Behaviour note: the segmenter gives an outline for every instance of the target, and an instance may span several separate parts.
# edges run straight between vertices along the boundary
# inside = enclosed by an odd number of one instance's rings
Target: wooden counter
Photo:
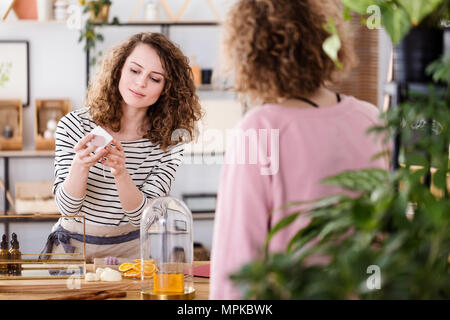
[[[114,298],[111,300],[140,300],[140,280],[124,279],[119,282],[87,282],[83,279],[79,280],[80,289],[71,289],[68,285],[68,279],[48,279],[30,280],[18,279],[16,280],[0,280],[0,300],[44,300],[64,296],[103,290],[113,291],[126,291],[128,296],[121,298]],[[196,291],[194,300],[208,300],[209,294],[209,278],[194,277],[194,286]],[[209,263],[209,261],[195,261],[194,266],[204,265]],[[92,271],[88,264],[87,269],[88,273]]]

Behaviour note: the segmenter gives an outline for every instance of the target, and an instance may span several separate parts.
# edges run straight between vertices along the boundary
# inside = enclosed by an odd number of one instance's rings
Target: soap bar
[[[87,282],[94,281],[99,281],[100,279],[97,275],[96,273],[86,273],[85,277],[85,281],[89,281]]]
[[[94,135],[93,139],[88,142],[87,145],[88,147],[92,145],[97,146],[96,151],[95,149],[94,153],[100,152],[99,151],[110,143],[113,139],[111,135],[105,130],[100,126],[97,126],[89,133]]]
[[[122,277],[120,272],[117,271],[110,268],[106,268],[101,272],[100,279],[103,281],[115,282],[116,281],[121,281]]]

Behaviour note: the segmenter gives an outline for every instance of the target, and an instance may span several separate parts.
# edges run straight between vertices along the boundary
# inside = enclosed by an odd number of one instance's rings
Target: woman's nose
[[[146,87],[146,77],[138,77],[136,81],[136,84],[140,87],[144,87],[142,88]]]

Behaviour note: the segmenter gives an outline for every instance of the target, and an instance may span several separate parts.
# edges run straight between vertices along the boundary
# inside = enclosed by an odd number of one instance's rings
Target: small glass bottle
[[[201,67],[196,63],[196,59],[194,55],[190,60],[191,64],[191,67],[194,79],[193,79],[196,86],[200,86],[202,84],[202,80]]]
[[[3,234],[1,243],[0,248],[0,275],[7,275],[9,272],[9,266],[8,262],[10,259],[10,254],[8,250],[8,244],[5,233]]]
[[[21,253],[19,249],[19,244],[16,233],[12,233],[11,247],[9,251],[11,260],[21,260]],[[14,276],[20,276],[22,273],[22,265],[17,263],[12,263],[8,266],[10,266],[9,273]]]

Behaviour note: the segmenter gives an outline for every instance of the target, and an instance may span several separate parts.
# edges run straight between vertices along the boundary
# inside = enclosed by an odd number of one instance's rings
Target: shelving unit
[[[9,224],[12,222],[30,222],[30,215],[15,215],[10,209],[7,193],[10,187],[9,170],[9,162],[11,158],[17,159],[20,158],[54,158],[56,152],[52,151],[19,150],[17,151],[0,151],[0,158],[2,158],[4,162],[3,164],[4,182],[5,189],[3,193],[4,204],[3,208],[3,212],[0,212],[0,223],[3,223],[5,228],[5,233],[9,239]],[[207,220],[214,219],[214,212],[206,212],[204,213],[193,213],[193,220]],[[33,215],[33,221],[38,222],[56,222],[57,218],[51,217],[45,214],[39,215]]]
[[[5,233],[8,240],[9,234],[9,223],[11,220],[6,218],[9,212],[9,203],[7,197],[7,193],[9,190],[9,164],[10,158],[53,158],[55,155],[54,151],[46,151],[24,150],[18,151],[0,151],[0,158],[3,158],[4,164],[3,168],[4,176],[4,184],[5,188],[4,193],[4,206],[3,215],[2,219],[7,219],[5,220],[0,220],[0,222],[3,222],[5,227]],[[14,222],[20,221],[15,218]],[[44,219],[38,221],[45,221]]]
[[[170,27],[175,26],[188,26],[193,27],[216,26],[220,26],[220,23],[216,21],[193,21],[155,21],[150,22],[146,21],[138,22],[124,23],[114,24],[110,23],[106,24],[95,24],[95,26],[100,27],[131,27],[154,26],[161,26],[161,33],[165,35],[168,38],[170,38]],[[90,50],[86,50],[86,86],[88,86],[90,74]],[[212,90],[212,86],[201,86],[197,89],[204,90]]]

